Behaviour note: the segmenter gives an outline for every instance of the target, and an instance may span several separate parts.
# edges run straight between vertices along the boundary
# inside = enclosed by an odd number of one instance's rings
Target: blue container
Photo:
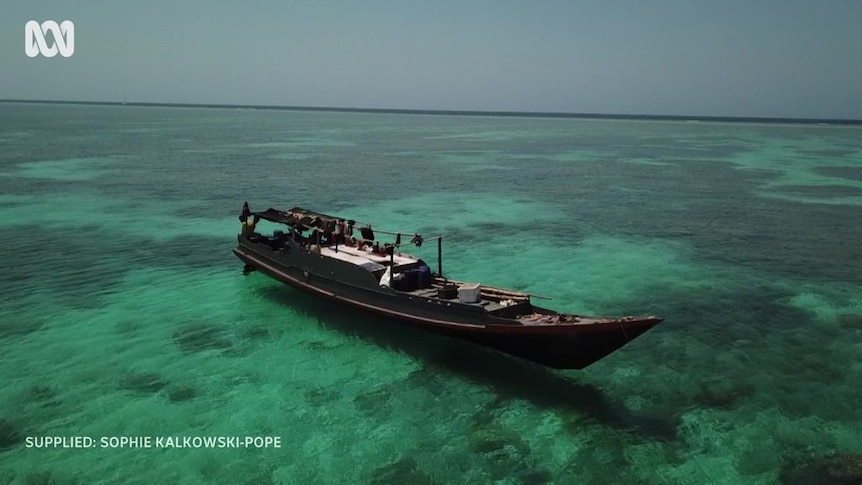
[[[418,270],[414,269],[411,269],[404,272],[406,281],[407,283],[408,291],[412,291],[418,288]]]
[[[418,267],[417,273],[418,275],[418,288],[430,288],[432,285],[432,277],[430,269],[428,266],[423,265]]]

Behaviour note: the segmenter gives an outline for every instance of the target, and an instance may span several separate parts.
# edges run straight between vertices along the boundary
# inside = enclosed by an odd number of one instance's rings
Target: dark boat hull
[[[246,264],[281,282],[331,300],[439,334],[492,348],[514,356],[559,369],[582,369],[613,352],[662,321],[653,317],[604,323],[552,325],[527,325],[513,324],[511,320],[492,316],[481,307],[418,297],[368,285],[361,273],[355,273],[334,261],[297,247],[281,252],[240,238],[240,244],[234,251],[235,255]]]

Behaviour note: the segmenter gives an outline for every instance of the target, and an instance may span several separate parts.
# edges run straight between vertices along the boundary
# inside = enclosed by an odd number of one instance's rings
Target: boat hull
[[[652,317],[602,323],[545,325],[519,325],[511,320],[491,316],[480,307],[402,294],[386,288],[368,287],[360,274],[354,276],[342,274],[344,269],[335,262],[298,248],[283,253],[240,239],[240,244],[234,251],[235,255],[247,265],[281,282],[330,300],[438,334],[492,348],[505,353],[550,367],[561,369],[582,369],[611,353],[659,323],[661,319]]]

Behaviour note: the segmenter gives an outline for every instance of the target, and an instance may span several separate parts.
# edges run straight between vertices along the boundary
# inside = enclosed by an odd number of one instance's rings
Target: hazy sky
[[[4,0],[0,13],[0,98],[84,100],[131,101],[432,109],[845,118],[862,118],[862,0],[699,0],[511,1],[501,0],[213,1]],[[24,24],[31,19],[75,22],[75,54],[69,58],[28,58],[24,52]]]

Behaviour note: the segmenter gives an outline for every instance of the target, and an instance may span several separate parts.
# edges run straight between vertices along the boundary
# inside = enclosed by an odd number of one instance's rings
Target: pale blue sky
[[[516,1],[496,0],[438,1],[380,0],[346,1],[94,1],[6,0],[0,11],[0,98],[122,101],[124,93],[130,101],[389,108],[837,118],[862,118],[862,0],[794,0]],[[76,50],[72,58],[27,58],[24,53],[24,24],[29,20],[74,21]]]

